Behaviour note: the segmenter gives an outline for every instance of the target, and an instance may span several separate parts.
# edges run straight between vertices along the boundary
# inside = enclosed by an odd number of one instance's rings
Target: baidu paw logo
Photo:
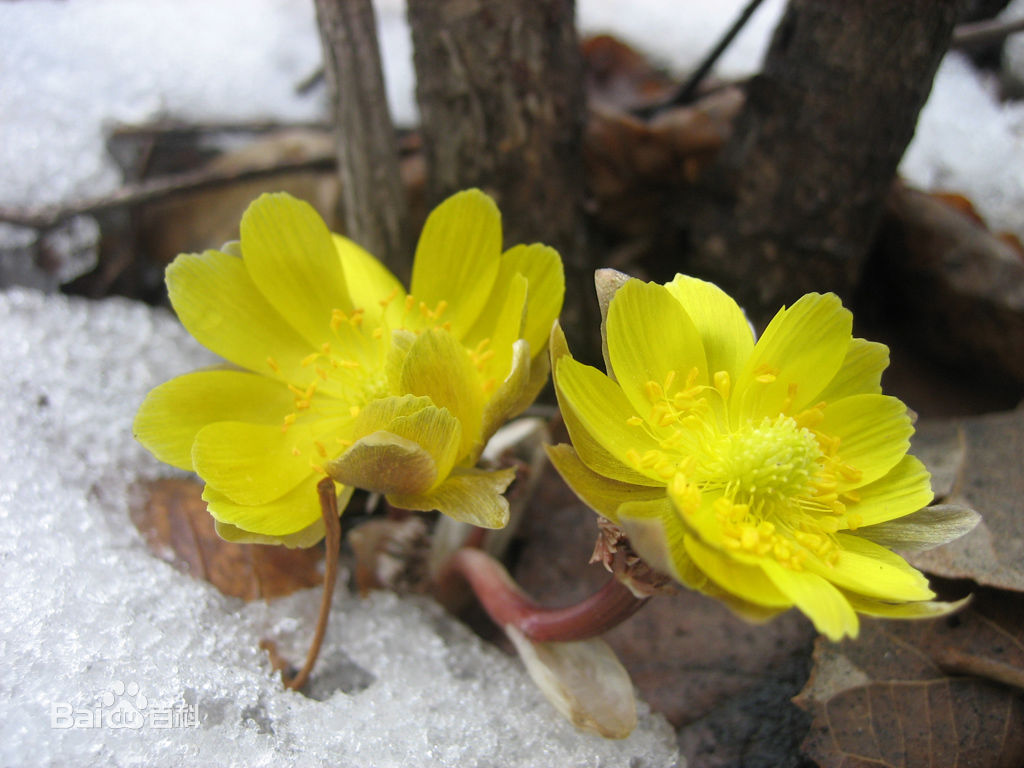
[[[125,683],[117,679],[113,684],[110,689],[102,694],[101,701],[105,712],[106,726],[112,728],[140,729],[146,724],[146,718],[143,712],[148,707],[148,700],[140,691],[138,684],[134,682]]]

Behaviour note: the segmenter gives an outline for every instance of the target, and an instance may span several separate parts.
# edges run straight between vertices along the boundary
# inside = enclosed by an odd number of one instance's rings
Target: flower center
[[[810,495],[810,484],[820,470],[822,453],[817,440],[809,430],[798,427],[792,417],[781,415],[772,420],[766,418],[757,426],[752,425],[723,437],[718,462],[722,480],[735,498],[755,505],[781,502],[791,498]]]

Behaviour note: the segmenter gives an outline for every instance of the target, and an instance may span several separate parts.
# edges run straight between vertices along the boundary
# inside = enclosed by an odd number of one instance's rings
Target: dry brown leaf
[[[202,485],[191,479],[161,479],[145,485],[145,505],[132,510],[132,519],[153,552],[190,575],[207,580],[227,595],[248,600],[273,598],[318,585],[323,579],[318,564],[323,552],[318,546],[308,549],[289,549],[280,546],[229,543],[217,536],[212,519],[201,496]]]
[[[864,621],[860,639],[834,644],[819,638],[814,652],[815,667],[805,689],[796,697],[795,702],[815,717],[803,747],[806,756],[827,767],[877,766],[942,768],[946,766],[1012,767],[1024,764],[1024,697],[1019,686],[1024,678],[1024,596],[983,589],[968,609],[956,615],[929,621],[902,622]]]
[[[914,450],[934,473],[936,493],[944,503],[963,504],[982,514],[982,522],[970,533],[940,548],[908,555],[908,559],[918,568],[943,577],[971,579],[982,585],[1024,591],[1024,464],[1024,408],[1016,411],[955,420],[921,420],[914,438]]]

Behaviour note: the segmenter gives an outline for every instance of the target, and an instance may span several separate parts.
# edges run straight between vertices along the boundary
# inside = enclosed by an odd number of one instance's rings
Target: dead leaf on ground
[[[936,494],[943,503],[967,505],[981,514],[982,520],[973,532],[937,549],[908,555],[908,560],[918,568],[946,578],[971,579],[979,584],[1024,592],[1024,408],[1016,411],[955,420],[921,420],[913,440],[913,450],[934,474]]]
[[[324,580],[318,565],[323,553],[319,546],[308,549],[289,549],[280,546],[229,543],[216,534],[213,521],[201,497],[202,485],[191,479],[161,479],[144,486],[145,504],[132,510],[132,519],[153,553],[190,575],[209,581],[224,594],[248,600],[284,596],[297,590],[319,585]]]
[[[816,644],[812,677],[794,701],[815,717],[803,747],[806,756],[826,767],[881,766],[942,768],[946,766],[1012,767],[1024,764],[1024,694],[1024,625],[1024,596],[988,589],[979,591],[970,607],[959,614],[929,621],[890,622],[865,620],[858,640],[834,644],[820,637]]]

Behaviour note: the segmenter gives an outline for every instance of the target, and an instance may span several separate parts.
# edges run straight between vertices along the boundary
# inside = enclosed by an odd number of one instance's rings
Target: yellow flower
[[[307,204],[284,194],[263,195],[249,206],[241,221],[240,240],[219,251],[180,255],[166,271],[171,302],[183,324],[197,340],[238,368],[195,371],[152,390],[136,415],[135,436],[161,461],[197,472],[207,484],[203,496],[224,538],[309,546],[324,536],[315,484],[327,474],[337,481],[342,503],[354,486],[383,493],[395,507],[432,510],[485,527],[502,527],[509,511],[502,494],[513,476],[511,470],[487,471],[473,468],[484,445],[500,424],[526,407],[544,384],[549,368],[544,348],[565,292],[561,261],[555,250],[539,244],[516,246],[503,253],[500,215],[493,201],[479,190],[467,190],[446,200],[429,216],[417,246],[410,295],[387,269],[352,241],[330,233],[319,215]]]
[[[613,295],[604,326],[608,376],[571,358],[559,328],[551,335],[556,391],[573,444],[550,448],[552,461],[581,500],[624,529],[636,551],[648,564],[685,585],[721,599],[742,615],[760,621],[796,605],[827,637],[857,636],[858,614],[901,617],[936,615],[954,606],[936,602],[924,576],[876,540],[900,543],[902,523],[910,539],[912,515],[933,500],[929,475],[921,462],[907,453],[913,424],[901,400],[881,394],[880,377],[889,360],[886,346],[851,337],[852,317],[835,295],[810,294],[778,313],[756,344],[745,316],[731,298],[711,283],[680,275],[665,286],[630,279]],[[963,525],[955,532],[945,529],[926,534],[932,545],[963,533]]]

